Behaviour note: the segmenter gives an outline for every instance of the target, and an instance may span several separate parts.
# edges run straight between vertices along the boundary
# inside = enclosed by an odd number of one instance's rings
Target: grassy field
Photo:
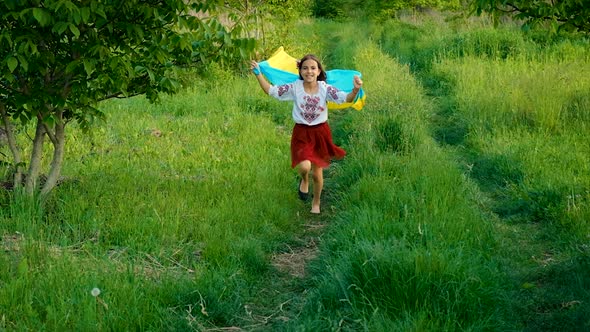
[[[474,28],[450,34],[438,25],[438,33],[430,35],[423,33],[432,26],[396,22],[385,28],[382,40],[385,51],[410,66],[424,87],[433,107],[431,131],[446,155],[454,156],[459,170],[478,187],[478,208],[492,224],[497,245],[492,252],[492,261],[496,263],[501,277],[502,300],[505,304],[497,330],[584,330],[590,327],[590,312],[584,304],[588,302],[590,228],[588,223],[590,190],[588,156],[590,151],[588,123],[590,110],[588,63],[589,57],[588,41],[550,40],[515,32],[511,29]]]
[[[154,105],[139,97],[100,104],[108,119],[86,134],[70,126],[63,182],[44,206],[31,204],[15,193],[4,192],[0,215],[0,330],[25,330],[320,331],[453,331],[590,330],[590,181],[590,46],[587,40],[549,38],[506,27],[494,29],[483,21],[397,20],[379,24],[352,22],[304,21],[286,51],[297,57],[309,52],[320,55],[327,69],[346,68],[362,71],[369,102],[363,111],[335,111],[329,116],[335,139],[349,154],[327,170],[322,216],[308,214],[310,207],[296,198],[297,179],[289,161],[290,105],[272,100],[261,92],[252,76],[234,74],[214,65],[177,96],[163,96],[161,103]]]

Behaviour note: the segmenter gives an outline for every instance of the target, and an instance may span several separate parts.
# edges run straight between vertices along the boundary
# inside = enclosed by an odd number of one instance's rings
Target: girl
[[[328,166],[333,158],[341,159],[347,153],[333,143],[330,127],[327,122],[328,116],[327,102],[331,101],[336,103],[353,102],[363,83],[359,76],[354,76],[353,83],[354,89],[348,94],[326,83],[326,74],[318,58],[311,54],[307,54],[297,64],[299,72],[299,79],[292,83],[278,86],[271,85],[260,72],[259,64],[255,61],[251,61],[251,68],[256,75],[258,82],[265,93],[281,101],[293,101],[292,116],[295,122],[291,140],[291,152],[292,168],[296,167],[301,179],[299,185],[299,197],[303,200],[307,200],[309,191],[309,174],[312,173],[313,185],[313,195],[311,213],[320,214],[320,199],[323,186],[323,169]]]

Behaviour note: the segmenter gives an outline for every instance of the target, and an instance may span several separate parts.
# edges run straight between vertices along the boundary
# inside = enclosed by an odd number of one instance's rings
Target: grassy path
[[[309,279],[312,274],[309,270],[309,264],[313,261],[318,259],[319,250],[325,230],[329,225],[334,213],[331,207],[333,199],[329,193],[331,189],[329,185],[325,187],[326,193],[322,203],[324,207],[322,214],[317,216],[303,211],[299,220],[302,224],[303,231],[293,236],[289,241],[278,246],[278,250],[273,253],[270,258],[270,268],[267,273],[261,275],[260,281],[251,285],[255,290],[245,306],[243,315],[236,320],[235,330],[256,331],[271,331],[284,330],[298,320],[306,301],[310,286]],[[328,175],[325,180],[329,181],[330,177]],[[309,209],[307,205],[301,209]]]
[[[474,126],[469,126],[470,119],[458,112],[455,87],[433,71],[419,71],[401,75],[398,67],[388,64],[395,55],[379,54],[374,44],[353,35],[370,36],[374,27],[340,24],[336,29],[328,24],[322,31],[339,31],[323,41],[328,67],[358,68],[367,75],[367,87],[376,103],[369,105],[363,115],[349,114],[338,118],[335,133],[353,152],[336,170],[334,192],[335,213],[325,214],[314,232],[306,233],[299,246],[279,256],[279,261],[305,261],[295,256],[316,257],[316,239],[323,239],[319,258],[312,260],[310,280],[292,272],[290,280],[298,280],[295,286],[284,278],[276,286],[290,291],[281,293],[280,307],[297,303],[285,318],[286,326],[309,329],[412,330],[418,328],[450,330],[465,329],[572,331],[589,328],[590,311],[583,303],[590,302],[587,240],[561,226],[545,212],[553,209],[552,191],[528,188],[531,199],[514,196],[505,184],[526,173],[526,169],[510,168],[518,164],[511,156],[491,154],[465,142]],[[422,240],[411,245],[409,251],[388,244],[384,247],[373,245],[382,239],[387,243],[408,237],[415,226]],[[430,270],[421,287],[421,269],[451,263],[471,265],[471,269]],[[415,270],[404,276],[405,265],[398,263],[378,263],[380,250],[387,247],[384,260],[409,258]],[[400,203],[407,208],[422,198],[425,204],[418,203],[415,217],[404,217],[395,205]],[[420,289],[438,284],[446,295],[440,303],[444,309],[437,308],[439,293]],[[422,245],[428,255],[438,255],[437,259],[420,268]],[[403,291],[413,292],[415,303],[404,308]],[[395,222],[397,218],[405,221],[396,232],[387,231],[387,223]],[[473,278],[481,283],[453,288],[452,284],[465,282],[462,277]],[[408,284],[402,289],[392,288],[391,283],[407,283],[408,278],[419,280],[416,285]],[[434,247],[430,241],[440,236],[444,244]],[[466,257],[447,259],[447,255],[457,255],[454,246]],[[465,302],[448,298],[448,294],[466,298]],[[363,253],[364,240],[363,236],[371,243]],[[373,151],[377,153],[365,156],[361,150]],[[428,168],[430,163],[436,164],[436,173]],[[354,267],[355,259],[360,259],[360,267]],[[427,184],[424,192],[420,185],[424,180]],[[414,162],[420,165],[418,169],[411,169]],[[423,235],[431,231],[431,239]],[[376,227],[377,233],[366,227]],[[455,279],[445,273],[460,277]]]
[[[464,186],[450,159],[440,153],[428,135],[426,119],[431,108],[409,71],[378,50],[377,44],[363,37],[371,34],[371,27],[354,24],[320,23],[315,26],[321,49],[315,51],[325,56],[327,68],[356,68],[365,74],[366,89],[370,92],[371,102],[363,112],[349,112],[335,117],[334,135],[349,151],[349,156],[333,169],[334,177],[327,189],[329,204],[334,204],[334,213],[325,214],[320,222],[320,234],[310,234],[314,243],[316,237],[321,239],[320,256],[308,265],[312,274],[303,279],[287,275],[279,269],[270,276],[272,286],[265,290],[265,294],[272,293],[276,299],[260,306],[267,314],[280,312],[286,328],[309,330],[402,330],[414,327],[451,329],[461,326],[483,327],[488,325],[487,316],[492,308],[481,310],[488,297],[480,283],[493,276],[483,276],[473,262],[482,258],[480,240],[489,238],[489,227],[482,223],[465,195],[472,189],[464,188],[457,192],[457,186]],[[309,237],[277,257],[289,257],[298,252],[304,253]],[[274,325],[264,325],[257,328],[271,330],[283,324],[275,320]],[[480,316],[473,320],[462,317],[476,314]],[[453,223],[454,218],[465,219],[463,223]],[[447,294],[453,294],[457,299],[449,300]],[[468,233],[478,234],[475,239]]]
[[[437,117],[432,129],[441,136],[436,137],[448,154],[456,156],[459,166],[479,187],[482,192],[482,210],[494,224],[494,231],[499,244],[493,259],[499,263],[506,305],[504,313],[506,328],[530,331],[575,331],[588,327],[588,316],[590,312],[582,304],[590,300],[588,291],[579,291],[587,288],[590,276],[587,271],[587,263],[572,247],[578,247],[582,254],[587,250],[584,244],[571,238],[548,220],[540,220],[524,211],[517,210],[505,215],[493,211],[499,208],[518,205],[522,203],[515,200],[511,201],[502,196],[503,182],[511,180],[493,166],[486,172],[498,172],[483,175],[476,169],[490,166],[483,164],[489,158],[480,152],[457,147],[461,143],[454,134],[462,129],[456,127],[458,118],[453,109],[452,95],[438,93],[437,89],[428,89]],[[487,177],[498,177],[494,184],[490,184]],[[514,214],[525,214],[514,221]],[[440,133],[452,133],[450,137]]]
[[[590,328],[590,309],[584,304],[590,301],[588,289],[590,282],[587,229],[583,230],[584,219],[572,214],[570,208],[560,202],[563,197],[583,196],[584,190],[562,188],[568,186],[567,169],[563,169],[565,176],[538,178],[539,169],[551,168],[551,162],[540,159],[537,164],[527,169],[523,165],[530,156],[528,151],[518,155],[513,152],[536,141],[540,144],[553,144],[540,123],[538,132],[529,129],[531,134],[521,135],[519,121],[508,122],[508,128],[500,129],[501,123],[494,124],[492,117],[485,124],[478,123],[478,113],[486,110],[465,106],[465,96],[471,93],[469,86],[484,84],[483,90],[493,91],[484,78],[482,84],[474,77],[461,77],[459,68],[455,74],[444,66],[461,68],[463,60],[449,61],[451,65],[435,64],[434,57],[418,60],[422,65],[414,66],[416,78],[422,83],[433,109],[432,133],[444,152],[456,160],[458,169],[477,185],[480,194],[479,204],[481,212],[492,223],[497,244],[491,259],[498,263],[502,297],[497,305],[502,306],[499,329],[541,331],[576,331]],[[389,49],[391,55],[408,61],[412,59],[404,50],[413,48],[429,38],[419,38],[420,26],[412,27],[411,38],[404,38],[405,28],[400,24],[397,39],[389,43],[398,45]],[[563,145],[560,158],[569,159],[584,154],[583,150]],[[493,112],[501,113],[502,98],[498,94],[488,99]],[[475,67],[484,67],[488,60],[467,60],[471,65],[471,75],[482,75]],[[567,128],[569,133],[561,134],[566,141],[578,139],[576,125]],[[507,64],[498,66],[512,71],[519,66],[518,60],[506,60]],[[482,126],[499,126],[495,134],[487,135]],[[545,82],[536,87],[532,81],[527,88],[532,91],[554,83]],[[510,139],[515,148],[502,150],[501,144]],[[418,50],[414,59],[427,54],[428,50]],[[466,32],[461,38],[467,46],[470,35]],[[501,32],[488,30],[490,40]],[[539,113],[537,122],[545,121],[546,113]],[[478,143],[479,134],[491,143]],[[520,87],[503,86],[500,92]],[[543,103],[529,107],[542,109]],[[488,100],[483,92],[478,98]],[[467,80],[466,86],[455,83]],[[425,65],[430,58],[433,64]],[[517,38],[508,35],[502,38]],[[494,149],[493,144],[498,144],[498,149]],[[502,46],[492,45],[491,49]],[[579,223],[572,227],[569,223]],[[546,67],[551,68],[551,62]]]
[[[74,128],[68,132],[68,159],[63,174],[77,180],[64,183],[45,206],[32,206],[6,193],[0,211],[1,235],[0,270],[0,330],[342,331],[589,330],[590,250],[588,243],[590,212],[587,114],[580,111],[590,109],[590,67],[584,62],[562,67],[574,58],[554,64],[455,56],[435,63],[437,48],[470,46],[484,52],[514,50],[525,42],[497,30],[450,37],[429,32],[443,22],[428,27],[395,21],[383,24],[349,22],[307,21],[296,27],[295,46],[284,45],[294,57],[310,52],[319,55],[328,69],[349,68],[363,72],[368,101],[364,111],[332,112],[330,119],[335,141],[348,151],[347,157],[327,170],[322,214],[314,217],[296,195],[296,172],[289,172],[288,149],[291,123],[288,105],[276,102],[261,93],[252,76],[242,78],[213,65],[189,90],[152,105],[141,97],[101,104],[108,119],[87,135]],[[571,44],[554,52],[584,54]],[[556,99],[564,106],[560,116],[551,113]],[[547,84],[545,78],[558,74],[562,83]],[[497,47],[492,42],[505,43],[511,47]],[[537,110],[550,104],[543,115]]]

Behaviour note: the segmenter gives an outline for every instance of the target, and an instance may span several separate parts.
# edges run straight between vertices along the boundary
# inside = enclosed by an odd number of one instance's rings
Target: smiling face
[[[299,71],[299,78],[305,82],[326,81],[326,74],[323,68],[319,59],[315,55],[311,54],[306,54],[297,64]]]
[[[305,82],[309,83],[318,81],[317,80],[317,79],[321,72],[319,65],[316,61],[312,59],[308,59],[301,63],[300,70],[299,69],[300,76],[304,81]]]

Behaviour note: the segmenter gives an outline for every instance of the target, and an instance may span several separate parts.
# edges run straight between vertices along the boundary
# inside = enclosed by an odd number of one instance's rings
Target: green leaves
[[[18,65],[18,61],[17,59],[13,57],[9,57],[6,61],[6,63],[11,73],[13,73],[15,69],[16,69]]]
[[[69,29],[75,37],[79,37],[80,35],[80,30],[73,24],[69,24]]]
[[[51,16],[45,9],[41,8],[33,8],[32,10],[34,18],[37,20],[42,27],[49,25],[51,22]]]
[[[94,72],[97,61],[94,59],[85,59],[82,61],[85,70],[88,77]]]
[[[235,12],[232,16],[236,24],[224,24],[214,17],[202,18],[190,14],[197,10],[214,14],[221,3],[216,0],[194,1],[173,0],[149,2],[136,0],[120,2],[110,2],[103,0],[39,0],[35,1],[0,1],[0,102],[6,105],[9,114],[24,120],[35,119],[38,113],[50,119],[55,109],[70,109],[65,116],[80,121],[90,121],[92,114],[84,116],[79,115],[89,110],[99,101],[116,96],[127,95],[148,94],[150,99],[157,99],[158,92],[173,93],[181,87],[173,75],[175,66],[196,66],[211,62],[221,62],[227,65],[241,65],[255,49],[256,41],[252,38],[244,38],[244,27],[240,21],[246,17]],[[225,6],[222,12],[231,8]]]
[[[482,12],[488,12],[498,16],[510,13],[516,18],[524,21],[524,27],[543,25],[554,33],[560,30],[569,30],[590,33],[590,1],[586,0],[542,1],[544,0],[520,0],[509,2],[501,0],[474,0],[471,5],[476,13],[480,14]]]

